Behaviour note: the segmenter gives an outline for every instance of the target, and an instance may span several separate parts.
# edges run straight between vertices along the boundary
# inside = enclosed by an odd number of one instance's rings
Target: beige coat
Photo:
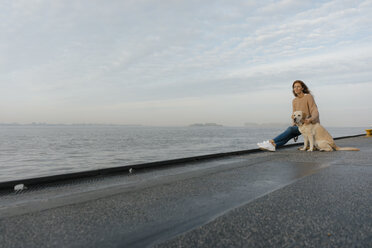
[[[305,94],[304,96],[300,98],[298,97],[294,98],[292,102],[293,109],[293,113],[296,111],[301,111],[306,114],[307,117],[313,124],[320,123],[319,114],[317,106],[312,95],[310,94]]]

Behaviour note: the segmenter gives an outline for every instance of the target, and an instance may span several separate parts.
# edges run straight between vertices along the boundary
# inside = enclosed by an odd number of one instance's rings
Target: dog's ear
[[[302,113],[302,119],[305,120],[307,116],[307,114],[303,112]]]

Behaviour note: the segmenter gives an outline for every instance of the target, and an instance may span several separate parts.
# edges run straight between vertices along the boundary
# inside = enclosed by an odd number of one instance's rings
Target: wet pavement
[[[79,180],[31,188],[22,192],[0,194],[0,247],[205,247],[368,247],[372,240],[372,138],[360,137],[336,140],[338,146],[354,146],[360,148],[360,152],[342,151],[329,153],[319,152],[302,152],[293,147],[281,149],[274,153],[265,152],[193,162],[160,168],[144,170],[127,174]]]

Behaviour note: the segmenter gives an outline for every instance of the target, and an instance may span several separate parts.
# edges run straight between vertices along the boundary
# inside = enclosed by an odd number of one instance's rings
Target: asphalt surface
[[[201,161],[113,176],[100,177],[30,188],[24,191],[11,193],[0,193],[0,247],[224,247],[371,247],[372,239],[372,137],[357,137],[335,141],[340,146],[356,146],[362,151],[314,152],[303,152],[294,147],[281,149],[274,153],[266,152]]]

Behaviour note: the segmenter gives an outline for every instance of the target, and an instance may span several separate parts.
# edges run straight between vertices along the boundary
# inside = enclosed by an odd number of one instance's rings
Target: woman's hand
[[[305,119],[304,122],[304,124],[311,124],[311,120],[309,119]]]

